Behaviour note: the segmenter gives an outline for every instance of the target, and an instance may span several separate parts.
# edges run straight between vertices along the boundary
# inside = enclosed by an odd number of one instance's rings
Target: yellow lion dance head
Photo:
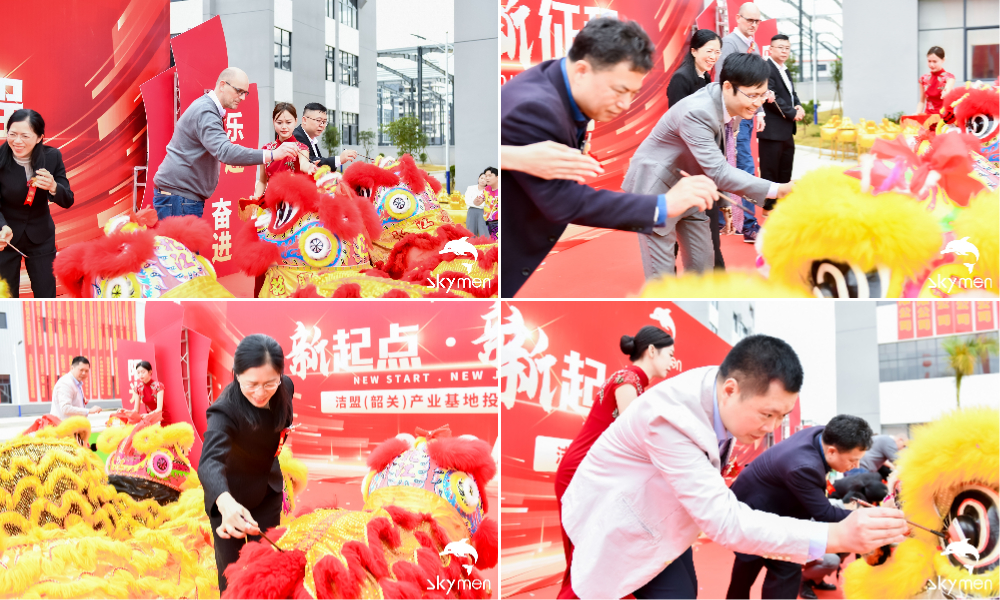
[[[854,561],[845,571],[845,593],[848,598],[995,598],[1000,592],[1000,555],[998,515],[998,490],[1000,486],[1000,410],[979,407],[957,410],[934,422],[918,429],[908,447],[900,456],[898,472],[899,498],[907,519],[941,533],[943,537],[914,528],[909,539],[899,544],[883,564],[873,567],[863,560]]]

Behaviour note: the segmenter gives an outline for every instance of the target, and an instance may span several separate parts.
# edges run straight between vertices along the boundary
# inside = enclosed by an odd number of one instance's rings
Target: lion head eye
[[[882,267],[865,272],[855,265],[840,262],[824,260],[818,260],[813,262],[811,269],[811,282],[815,296],[822,298],[876,298],[885,297],[889,287],[891,273],[888,268]]]
[[[996,127],[996,122],[993,116],[982,113],[973,116],[966,121],[966,131],[982,139],[988,138],[994,131]]]

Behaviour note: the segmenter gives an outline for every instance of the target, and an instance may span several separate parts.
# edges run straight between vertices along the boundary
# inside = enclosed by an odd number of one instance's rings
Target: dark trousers
[[[767,568],[761,595],[762,599],[796,599],[800,588],[802,571],[801,564],[763,558],[759,556],[736,553],[730,583],[726,597],[730,599],[744,599],[749,598],[750,590],[762,568]]]
[[[164,194],[158,189],[154,189],[153,205],[159,220],[173,216],[180,216],[193,215],[202,218],[205,202],[201,200],[187,198],[174,194]]]
[[[233,538],[227,539],[220,538],[216,530],[221,524],[222,518],[218,508],[214,506],[209,516],[214,540],[220,594],[226,590],[227,582],[224,572],[227,567],[238,560],[240,551],[246,543],[261,540],[260,536],[252,535],[242,539]],[[257,522],[261,531],[266,533],[270,529],[279,525],[282,500],[282,492],[273,490],[269,487],[267,492],[260,504],[255,507],[248,509],[253,517]]]
[[[791,179],[795,148],[794,139],[790,137],[786,140],[774,140],[758,139],[758,145],[761,173],[761,178],[777,183],[788,183]],[[766,199],[764,210],[771,210],[776,202],[776,199]]]
[[[56,282],[53,270],[53,263],[56,255],[54,239],[39,245],[32,244],[24,234],[17,240],[12,240],[17,248],[28,256],[24,257],[8,245],[0,253],[0,275],[8,284],[12,298],[19,298],[20,273],[21,263],[23,258],[30,281],[32,292],[35,298],[56,298]]]
[[[723,257],[721,250],[720,230],[722,226],[719,222],[720,217],[724,219],[721,214],[721,211],[718,202],[705,212],[709,218],[711,232],[714,252],[714,265],[715,269],[725,270],[725,266]]]
[[[693,550],[689,548],[649,582],[634,592],[634,596],[639,599],[651,598],[668,599],[692,599],[697,598],[698,587],[696,574],[693,562]]]

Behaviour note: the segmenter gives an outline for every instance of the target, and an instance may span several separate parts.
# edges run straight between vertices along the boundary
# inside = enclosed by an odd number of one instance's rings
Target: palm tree
[[[942,347],[948,356],[948,366],[955,376],[956,382],[956,399],[960,409],[960,390],[963,377],[974,373],[976,361],[981,361],[984,373],[988,371],[989,357],[998,353],[998,340],[991,337],[978,336],[966,338],[949,338],[943,342]]]

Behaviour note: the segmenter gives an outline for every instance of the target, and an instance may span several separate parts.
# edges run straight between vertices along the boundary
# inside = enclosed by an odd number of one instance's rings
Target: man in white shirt
[[[794,137],[797,130],[797,122],[804,118],[805,114],[785,65],[790,53],[790,42],[787,35],[777,34],[771,38],[770,56],[767,62],[770,71],[768,87],[774,94],[774,102],[765,104],[764,109],[767,115],[767,126],[758,133],[758,143],[761,177],[779,183],[786,183],[791,181],[795,148]],[[773,208],[775,201],[769,199],[764,206],[765,215]]]
[[[318,103],[309,103],[304,107],[302,122],[293,132],[295,139],[301,143],[309,147],[309,160],[320,166],[327,165],[333,170],[337,169],[343,164],[356,159],[358,155],[357,151],[347,149],[343,150],[339,156],[324,158],[320,149],[321,137],[328,124],[328,113],[326,107]]]
[[[836,552],[869,552],[882,545],[901,542],[907,529],[902,511],[884,508],[859,509],[837,524],[789,518],[754,510],[737,500],[722,476],[735,441],[751,445],[771,432],[796,405],[804,374],[796,354],[784,340],[755,334],[737,342],[719,367],[694,368],[655,386],[636,399],[594,444],[575,474],[562,499],[562,523],[574,547],[571,566],[571,590],[581,598],[621,598],[632,593],[637,598],[696,598],[698,589],[691,548],[701,533],[730,550],[802,564]]]
[[[82,384],[89,377],[90,365],[88,358],[81,356],[73,357],[70,371],[59,378],[52,391],[51,414],[63,420],[71,416],[85,416],[100,413],[102,409],[97,406],[86,408],[87,402],[84,396]]]

